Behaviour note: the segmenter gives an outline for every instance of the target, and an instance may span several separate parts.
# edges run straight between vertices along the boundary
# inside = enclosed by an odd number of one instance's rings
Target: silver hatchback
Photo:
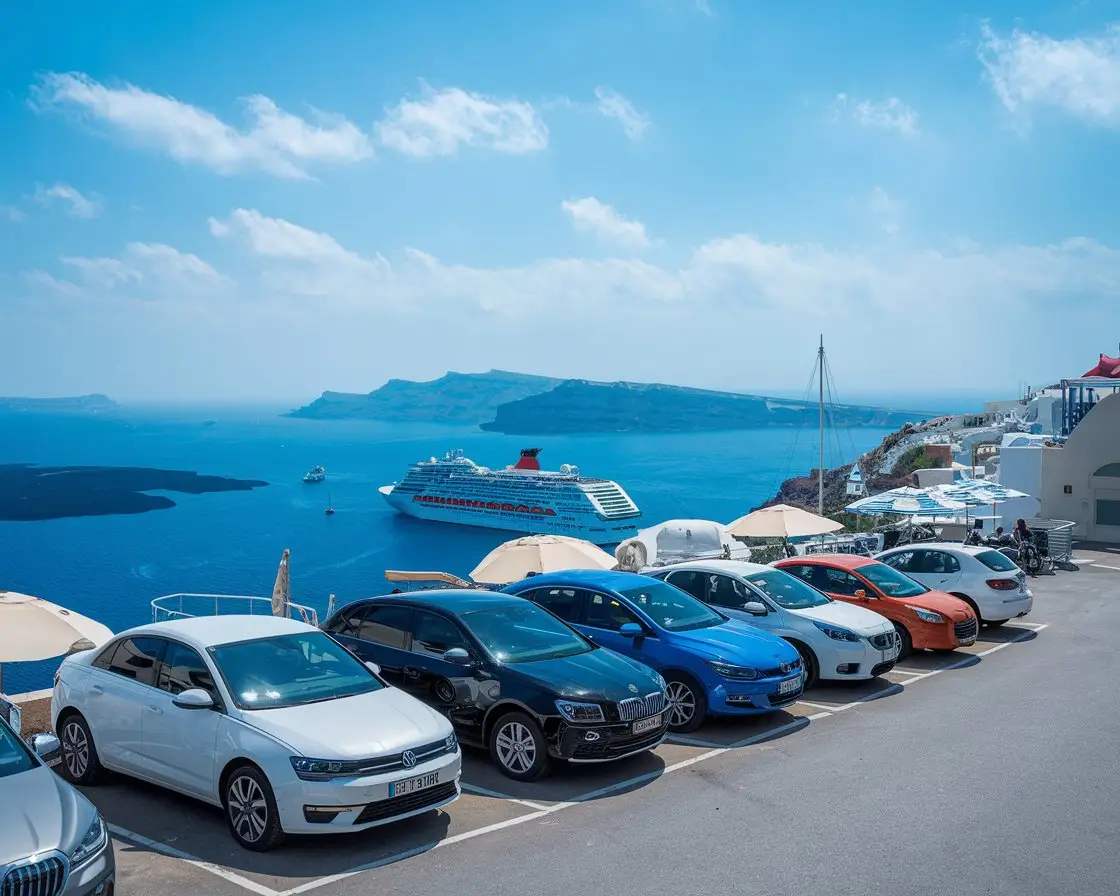
[[[93,804],[52,770],[60,761],[59,741],[52,735],[32,735],[29,747],[0,715],[0,894],[26,896],[112,896],[115,882],[115,863],[111,839],[103,819]]]

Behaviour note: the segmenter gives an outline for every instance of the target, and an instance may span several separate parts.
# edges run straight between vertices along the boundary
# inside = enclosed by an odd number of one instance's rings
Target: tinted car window
[[[933,574],[950,574],[959,572],[960,565],[956,557],[943,551],[926,550],[922,565],[922,572]]]
[[[484,646],[491,656],[499,662],[511,663],[549,660],[588,652],[595,647],[564,623],[527,600],[516,603],[463,613],[460,620]]]
[[[707,576],[708,582],[707,602],[716,606],[738,609],[742,608],[748,601],[757,601],[758,599],[742,582],[727,575],[719,574],[712,574]]]
[[[975,555],[976,559],[991,570],[1004,572],[1017,570],[1017,565],[1006,556],[998,551],[992,550],[988,551],[983,551]]]
[[[406,607],[391,605],[371,605],[360,624],[357,638],[397,649],[408,650],[411,646],[411,626],[413,609]]]
[[[586,611],[586,625],[593,627],[608,630],[618,631],[623,624],[631,623],[640,624],[638,618],[616,598],[594,592],[589,598]]]
[[[326,632],[347,636],[358,637],[361,623],[368,608],[367,605],[360,605],[350,609],[344,609],[323,628]]]
[[[549,589],[539,589],[531,595],[531,600],[568,622],[577,622],[579,615],[579,595],[575,589],[551,588]]]
[[[784,570],[771,570],[750,575],[747,580],[762,591],[772,600],[782,608],[792,610],[813,608],[830,603],[830,598],[810,586],[798,577],[788,575]]]
[[[692,630],[721,624],[726,618],[685,592],[656,579],[648,579],[648,584],[619,591],[623,596],[631,601],[663,628],[672,631]]]
[[[4,723],[0,721],[0,778],[37,768],[38,764],[16,734]]]
[[[414,613],[412,647],[414,652],[431,655],[440,655],[452,648],[470,649],[468,643],[455,624],[443,616],[424,610],[416,610]]]
[[[109,666],[110,671],[144,684],[156,686],[156,666],[161,657],[165,642],[160,638],[138,637],[124,640],[117,647]]]
[[[884,594],[891,597],[904,598],[917,596],[928,592],[928,588],[901,572],[883,563],[872,563],[861,567],[860,571],[862,575]]]
[[[693,570],[681,570],[670,573],[666,578],[667,582],[701,600],[707,600],[708,594],[708,588],[707,577],[705,573]]]
[[[863,583],[846,571],[829,567],[818,567],[825,570],[826,578],[826,587],[822,589],[827,592],[850,596],[854,596],[857,590],[864,588]]]
[[[195,650],[174,641],[169,641],[166,646],[157,677],[157,687],[174,695],[193,688],[200,688],[207,691],[216,699],[218,695],[212,676],[201,657]]]
[[[913,565],[915,551],[905,551],[881,558],[881,562],[886,564],[893,568],[902,572],[910,572],[915,571]]]

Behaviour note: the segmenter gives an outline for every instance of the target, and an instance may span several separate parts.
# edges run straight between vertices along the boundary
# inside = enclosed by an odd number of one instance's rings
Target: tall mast
[[[818,492],[818,514],[823,516],[824,506],[824,396],[823,388],[824,360],[823,334],[821,334],[818,355],[819,389],[819,434],[820,438],[819,447]]]

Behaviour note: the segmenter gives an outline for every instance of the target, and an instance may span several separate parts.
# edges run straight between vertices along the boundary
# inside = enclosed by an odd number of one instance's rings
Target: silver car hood
[[[0,861],[0,865],[24,859],[43,851],[56,849],[70,856],[90,828],[97,812],[89,801],[48,767],[40,765],[34,769],[0,778]]]

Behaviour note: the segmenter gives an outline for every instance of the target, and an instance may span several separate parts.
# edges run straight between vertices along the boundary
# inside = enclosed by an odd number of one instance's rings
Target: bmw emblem
[[[401,761],[404,768],[413,768],[416,764],[416,757],[412,750],[407,750],[402,753]]]
[[[629,689],[632,693],[637,694],[639,690],[637,686],[633,684],[629,684]]]

